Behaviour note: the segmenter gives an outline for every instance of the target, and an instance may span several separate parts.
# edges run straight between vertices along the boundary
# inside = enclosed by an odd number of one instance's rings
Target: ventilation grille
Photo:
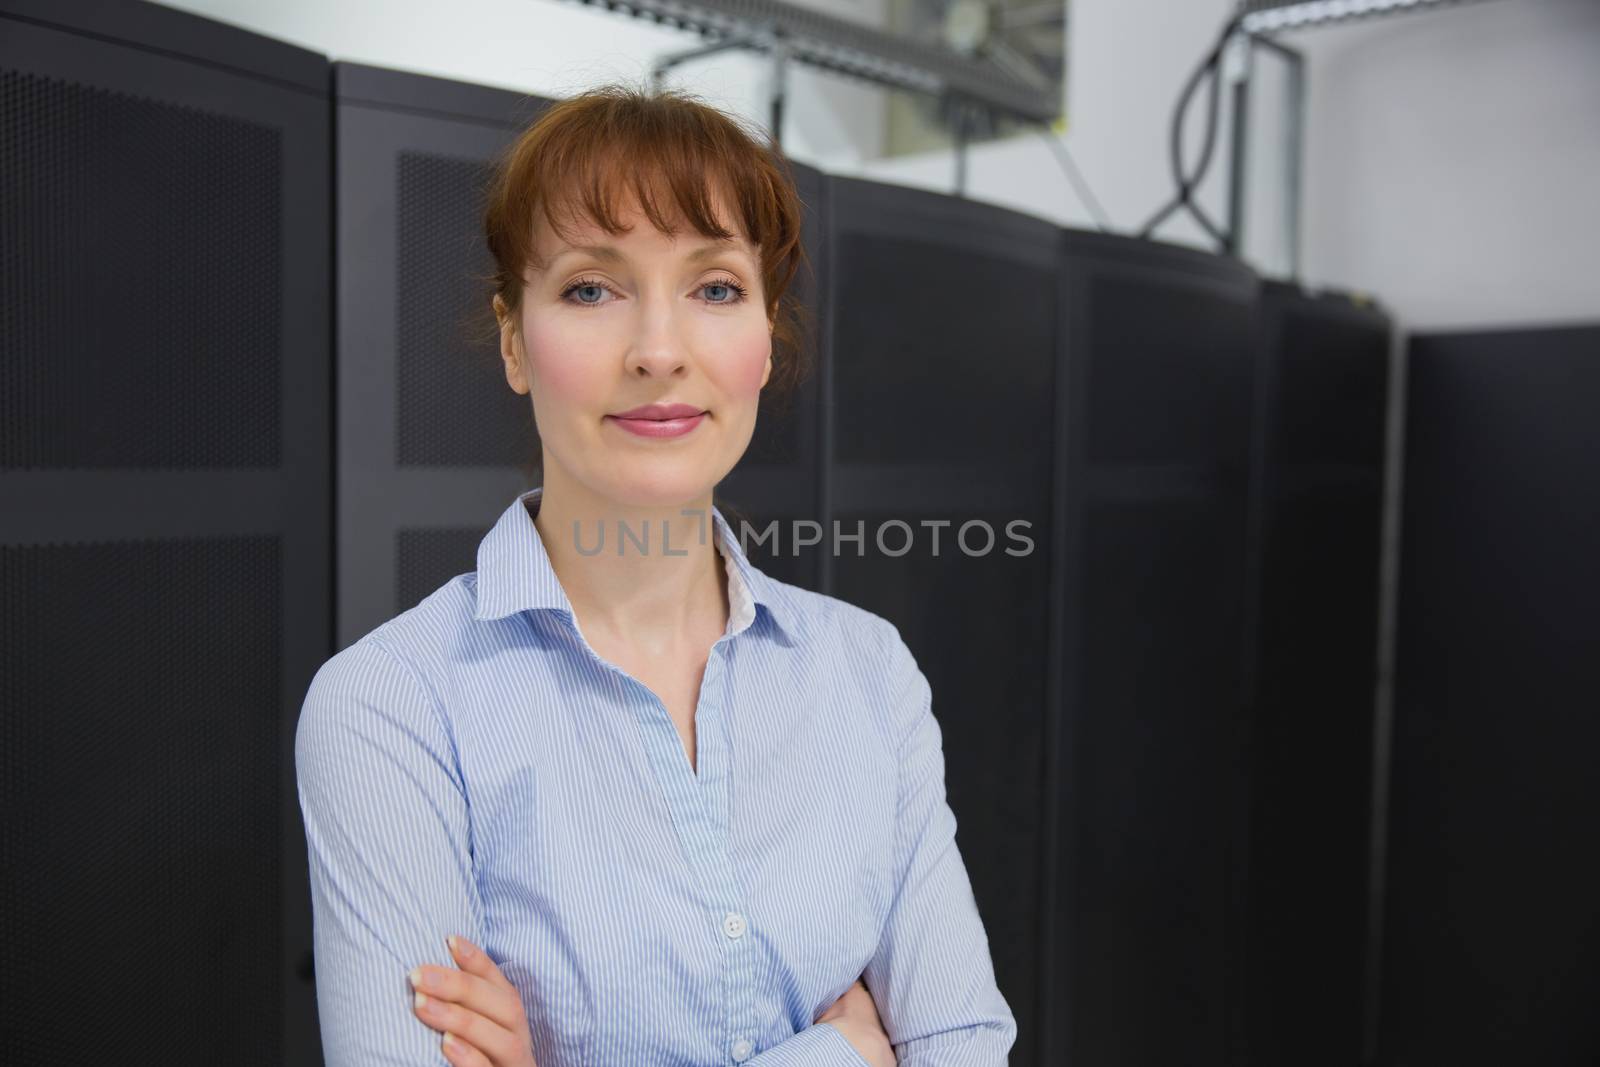
[[[0,547],[0,804],[6,812],[0,846],[0,929],[9,959],[73,961],[8,977],[0,1004],[0,1061],[13,1064],[104,1063],[146,1058],[237,1064],[280,1064],[280,726],[283,703],[280,545],[273,537],[214,540]]]
[[[15,71],[0,71],[0,357],[0,469],[277,467],[279,461],[283,149],[278,130],[238,119]]]
[[[518,466],[531,459],[536,439],[529,397],[513,392],[505,380],[490,302],[492,290],[488,277],[494,268],[482,230],[483,191],[491,171],[487,163],[404,152],[398,162],[397,309],[397,464],[401,466]]]
[[[483,529],[403,529],[398,532],[396,559],[396,606],[399,611],[407,610],[457,575],[476,570],[476,555],[478,547],[487,531]]]

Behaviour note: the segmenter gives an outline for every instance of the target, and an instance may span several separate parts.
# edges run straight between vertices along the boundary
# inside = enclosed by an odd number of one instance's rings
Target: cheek
[[[565,336],[559,329],[535,330],[527,333],[527,352],[533,381],[532,386],[544,406],[574,408],[589,407],[605,398],[610,383],[600,360],[595,359],[593,337],[586,340],[581,336]]]
[[[770,336],[763,330],[745,344],[727,350],[719,361],[720,369],[719,376],[728,394],[748,398],[757,398],[762,388],[762,379],[765,372],[767,358],[771,352]]]

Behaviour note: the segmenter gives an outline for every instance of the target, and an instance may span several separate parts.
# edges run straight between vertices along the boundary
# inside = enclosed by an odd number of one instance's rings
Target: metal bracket
[[[1284,164],[1282,179],[1284,186],[1282,228],[1290,280],[1298,284],[1301,274],[1301,239],[1302,183],[1305,117],[1305,61],[1302,53],[1262,34],[1240,32],[1243,50],[1242,69],[1232,87],[1232,120],[1228,206],[1228,253],[1242,256],[1247,212],[1250,125],[1249,118],[1250,100],[1257,63],[1257,48],[1265,48],[1287,64],[1288,84],[1283,118]]]
[[[771,61],[771,74],[769,92],[769,132],[774,144],[781,147],[788,64],[793,50],[784,34],[775,26],[769,24],[744,33],[730,36],[702,46],[667,53],[656,61],[652,68],[651,77],[655,91],[660,92],[664,86],[667,74],[674,68],[688,62],[734,49],[744,49],[768,53]]]

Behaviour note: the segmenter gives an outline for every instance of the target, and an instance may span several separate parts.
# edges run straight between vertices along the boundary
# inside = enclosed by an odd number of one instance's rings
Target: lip
[[[612,417],[624,419],[638,419],[667,420],[693,417],[704,413],[704,409],[685,403],[662,403],[658,402],[617,413]]]
[[[608,420],[637,436],[652,438],[665,438],[681,436],[690,432],[705,418],[707,412],[691,405],[678,403],[666,404],[658,403],[637,408],[618,414],[605,416]]]

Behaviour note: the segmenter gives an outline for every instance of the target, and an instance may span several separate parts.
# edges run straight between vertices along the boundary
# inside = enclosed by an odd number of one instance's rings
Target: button
[[[750,1057],[753,1051],[753,1046],[752,1042],[746,1039],[740,1039],[733,1046],[731,1051],[733,1059],[737,1062],[743,1062]]]
[[[723,922],[724,933],[731,939],[736,939],[742,936],[747,927],[746,921],[743,916],[735,912],[729,912]]]

